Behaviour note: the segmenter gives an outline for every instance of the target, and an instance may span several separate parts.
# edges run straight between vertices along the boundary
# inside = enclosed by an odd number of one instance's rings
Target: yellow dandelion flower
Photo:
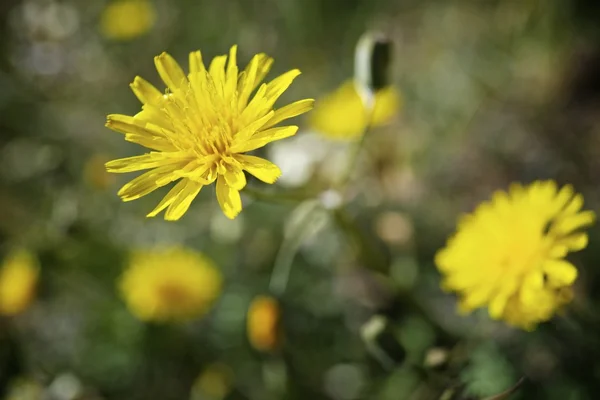
[[[5,315],[9,316],[18,314],[26,310],[31,303],[34,297],[39,274],[39,265],[37,260],[34,255],[25,250],[15,250],[8,255],[0,269],[0,315]]]
[[[120,290],[130,311],[141,320],[161,322],[174,321],[185,321],[199,317],[206,313],[220,293],[222,281],[221,275],[211,261],[201,254],[188,249],[178,248],[173,248],[162,250],[138,251],[133,254],[128,268],[120,278]]]
[[[368,120],[368,113],[353,80],[348,80],[333,92],[320,99],[310,119],[311,126],[317,131],[327,137],[334,139],[352,139],[360,137],[366,127]],[[401,106],[401,98],[399,92],[391,85],[376,92],[373,111],[371,119],[371,126],[376,127],[390,123],[397,114]]]
[[[276,349],[280,343],[281,336],[280,317],[280,309],[277,300],[269,296],[258,296],[251,302],[247,316],[247,333],[250,344],[257,350],[266,352]]]
[[[156,12],[154,7],[150,1],[144,0],[113,0],[106,6],[101,15],[100,22],[100,28],[103,35],[107,38],[114,40],[131,40],[144,34],[150,30],[154,25],[156,18]]]
[[[558,189],[554,181],[537,181],[527,187],[514,183],[508,192],[499,191],[494,194],[491,201],[482,203],[473,213],[460,219],[456,234],[449,239],[446,247],[438,252],[435,261],[444,278],[443,287],[448,290],[457,292],[460,297],[459,307],[464,313],[487,305],[491,318],[504,320],[511,325],[531,330],[539,323],[550,319],[556,311],[572,299],[572,285],[577,276],[577,268],[563,258],[570,252],[582,250],[587,246],[588,236],[580,230],[594,223],[595,215],[592,211],[581,211],[584,199],[568,185]]]
[[[107,127],[125,134],[125,139],[154,150],[146,154],[112,161],[106,164],[109,172],[122,173],[151,169],[124,186],[118,193],[124,201],[134,200],[174,181],[180,180],[148,216],[153,217],[166,208],[165,220],[177,220],[184,214],[203,186],[216,182],[216,197],[225,215],[232,219],[242,210],[240,192],[246,185],[245,171],[266,183],[274,183],[281,174],[280,169],[268,160],[244,154],[262,147],[271,142],[294,135],[299,127],[295,126],[274,127],[280,122],[306,112],[312,108],[313,99],[301,100],[275,110],[272,109],[276,101],[300,73],[296,68],[267,83],[260,84],[272,66],[273,59],[261,53],[255,56],[240,74],[236,62],[237,46],[232,46],[228,57],[223,55],[214,58],[206,70],[199,50],[189,55],[190,72],[187,76],[173,58],[165,53],[155,58],[156,69],[169,89],[165,95],[140,77],[136,77],[131,87],[143,105],[143,110],[135,116],[108,115]]]

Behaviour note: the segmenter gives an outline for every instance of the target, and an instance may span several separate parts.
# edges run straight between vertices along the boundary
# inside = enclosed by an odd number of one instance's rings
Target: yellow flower
[[[435,261],[444,278],[443,287],[460,295],[459,308],[466,313],[487,305],[490,316],[495,319],[502,319],[512,325],[531,330],[539,323],[550,319],[556,311],[572,299],[572,285],[577,276],[577,268],[563,258],[570,252],[581,250],[587,246],[588,236],[580,230],[594,223],[595,215],[592,211],[582,211],[583,197],[567,185],[558,190],[556,183],[552,181],[537,181],[527,187],[514,183],[508,192],[497,191],[490,202],[484,202],[471,214],[463,217],[459,222],[456,234],[448,240],[446,247],[439,251]]]
[[[156,18],[156,13],[154,7],[150,1],[144,0],[113,0],[106,6],[101,15],[100,26],[102,34],[109,39],[118,40],[129,40],[142,35],[149,31],[154,25]]]
[[[177,248],[163,250],[141,251],[136,252],[132,255],[129,267],[122,275],[120,281],[120,290],[131,312],[141,320],[161,322],[172,321],[185,321],[201,316],[207,312],[214,301],[220,293],[222,281],[221,275],[211,261],[201,254],[188,249]]]
[[[95,154],[86,161],[83,172],[84,181],[91,187],[98,190],[103,190],[109,187],[114,182],[114,176],[107,173],[105,166],[104,166],[108,157],[102,154]]]
[[[334,139],[352,139],[360,137],[367,125],[368,113],[352,79],[348,80],[337,89],[320,100],[311,116],[310,121],[312,127],[325,136]],[[375,102],[371,122],[371,126],[375,127],[384,125],[392,121],[401,106],[401,100],[400,95],[394,87],[389,86],[375,93]]]
[[[215,363],[210,365],[198,376],[193,385],[191,399],[223,399],[231,392],[234,378],[232,369],[226,365],[221,363]]]
[[[116,160],[106,164],[109,172],[123,173],[151,169],[124,186],[118,193],[124,201],[134,200],[174,181],[180,180],[148,216],[153,217],[166,208],[165,220],[177,220],[184,214],[203,186],[216,182],[217,199],[225,215],[232,219],[242,210],[240,192],[246,185],[244,170],[265,183],[274,183],[281,173],[278,167],[265,159],[243,154],[262,147],[270,142],[294,135],[298,126],[273,127],[282,121],[306,112],[312,108],[313,100],[304,99],[273,111],[274,103],[299,74],[298,70],[291,70],[268,83],[260,85],[272,65],[273,59],[263,54],[255,55],[241,74],[236,64],[237,47],[233,45],[228,56],[214,57],[207,71],[203,63],[200,51],[192,52],[189,57],[190,73],[186,76],[181,68],[171,56],[165,53],[155,58],[156,69],[169,89],[165,95],[140,77],[136,77],[131,86],[135,94],[144,105],[143,110],[134,117],[122,115],[108,115],[107,127],[125,134],[125,139],[155,151],[143,155]]]
[[[7,256],[0,271],[0,315],[15,315],[24,311],[30,304],[34,298],[39,272],[39,265],[37,260],[34,255],[24,250],[15,250]]]
[[[269,296],[258,296],[251,302],[247,316],[247,331],[249,342],[256,350],[263,351],[270,351],[276,349],[280,342],[280,309],[277,300]]]

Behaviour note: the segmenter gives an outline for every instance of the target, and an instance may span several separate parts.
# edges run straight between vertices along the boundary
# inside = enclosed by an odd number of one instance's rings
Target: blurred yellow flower
[[[505,320],[508,324],[530,330],[539,323],[550,319],[556,311],[572,299],[572,285],[577,276],[577,268],[563,258],[570,252],[584,249],[588,242],[587,234],[580,230],[594,223],[595,215],[593,211],[581,211],[584,199],[568,185],[558,189],[554,181],[537,181],[527,187],[513,183],[508,193],[501,191],[496,192],[491,201],[482,203],[473,214],[464,216],[459,222],[456,234],[448,240],[447,246],[438,252],[435,261],[444,278],[443,287],[460,295],[459,307],[464,313],[486,305],[492,318]]]
[[[110,39],[117,40],[128,40],[133,39],[142,35],[149,31],[154,25],[156,18],[156,12],[152,3],[147,0],[114,0],[109,2],[101,14],[100,25],[101,31],[104,36]]]
[[[34,255],[25,250],[21,249],[12,251],[6,258],[0,270],[0,315],[5,315],[9,316],[18,314],[26,310],[34,298],[39,272],[39,265],[37,260]]]
[[[247,316],[247,333],[250,344],[257,350],[265,352],[275,350],[280,343],[280,327],[280,309],[277,300],[269,296],[258,296],[251,301]]]
[[[352,139],[360,137],[366,127],[368,120],[368,112],[364,105],[363,101],[357,90],[353,80],[348,80],[337,89],[319,100],[310,119],[311,126],[320,133],[327,137],[334,139]],[[399,93],[392,85],[376,92],[371,122],[371,126],[375,127],[385,125],[393,120],[401,106],[401,98]]]
[[[120,290],[131,312],[141,320],[146,321],[164,322],[171,321],[185,321],[199,317],[206,313],[220,293],[222,282],[221,274],[211,261],[201,254],[181,247],[161,250],[138,251],[132,255],[128,269],[122,275],[120,281]]]
[[[191,400],[208,399],[217,400],[225,398],[231,391],[233,384],[233,371],[227,365],[220,363],[216,363],[208,366],[198,377],[194,383],[192,390]]]
[[[254,156],[242,154],[260,148],[271,142],[294,135],[299,127],[295,126],[274,127],[280,122],[306,112],[312,108],[313,99],[301,100],[275,110],[272,106],[300,73],[296,68],[267,83],[260,85],[272,65],[273,59],[263,54],[255,55],[246,68],[239,74],[236,62],[237,47],[233,45],[228,56],[214,57],[207,71],[203,63],[200,51],[190,53],[189,60],[190,73],[186,76],[173,57],[165,53],[155,58],[156,69],[169,89],[165,95],[138,76],[130,86],[143,105],[143,110],[134,117],[122,115],[108,115],[107,127],[125,134],[125,139],[155,151],[143,155],[115,160],[106,164],[109,172],[122,173],[151,169],[122,187],[119,193],[124,202],[134,200],[174,181],[179,181],[148,216],[153,217],[166,208],[165,220],[178,220],[186,211],[203,186],[216,182],[216,197],[225,215],[232,219],[242,210],[240,192],[246,185],[245,171],[266,183],[274,183],[281,174],[280,169],[270,161]]]
[[[85,164],[83,173],[85,182],[94,189],[103,190],[108,188],[114,182],[114,176],[106,172],[105,163],[109,160],[107,156],[100,154],[95,154],[88,159]]]

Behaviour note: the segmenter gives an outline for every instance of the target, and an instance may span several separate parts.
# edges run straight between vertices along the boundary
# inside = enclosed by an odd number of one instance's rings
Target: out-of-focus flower
[[[0,269],[0,314],[9,316],[18,314],[26,310],[33,300],[38,279],[39,271],[39,265],[37,260],[34,255],[23,249],[13,251],[8,255]]]
[[[172,248],[163,250],[138,251],[133,253],[128,269],[124,272],[120,280],[120,290],[131,312],[141,320],[161,322],[174,321],[185,321],[199,317],[206,313],[221,291],[222,279],[220,273],[211,261],[203,255],[189,249],[179,248]]]
[[[275,350],[279,346],[281,338],[281,330],[280,321],[281,313],[278,301],[272,297],[268,296],[258,296],[253,299],[250,305],[247,316],[247,333],[250,344],[257,350],[266,352]]]
[[[114,176],[106,172],[105,163],[109,160],[107,156],[100,154],[95,154],[87,160],[84,166],[84,179],[87,184],[93,188],[100,190],[104,190],[110,186],[114,180]]]
[[[369,117],[369,113],[365,106],[353,80],[348,80],[337,89],[319,100],[315,109],[311,116],[310,121],[312,128],[329,138],[342,140],[358,138],[365,130]],[[399,93],[392,85],[376,92],[374,98],[374,103],[370,125],[374,127],[380,126],[390,123],[398,112],[401,106],[401,98]]]
[[[131,86],[135,94],[144,105],[143,110],[134,117],[122,115],[108,115],[107,127],[125,134],[125,139],[154,150],[144,155],[115,160],[106,164],[109,172],[122,173],[151,169],[124,186],[118,193],[124,201],[134,200],[174,181],[180,180],[148,216],[153,217],[166,208],[165,220],[178,220],[186,211],[203,186],[216,182],[217,199],[225,215],[232,219],[242,210],[240,192],[246,185],[245,171],[266,183],[274,183],[281,174],[280,169],[270,161],[244,153],[260,148],[271,142],[294,135],[299,127],[295,126],[274,127],[281,122],[308,111],[313,107],[313,99],[303,99],[273,111],[275,102],[301,72],[295,68],[268,83],[260,85],[272,65],[273,59],[262,53],[254,56],[246,68],[239,74],[236,62],[237,47],[233,45],[228,56],[214,57],[207,71],[203,63],[200,51],[189,53],[190,73],[186,76],[181,68],[171,56],[165,53],[155,58],[156,69],[169,89],[165,95],[140,77],[136,77]]]
[[[225,398],[228,395],[232,388],[233,380],[233,371],[227,365],[220,363],[214,363],[216,364],[209,365],[198,377],[194,383],[192,390],[191,400],[209,399],[216,400]]]
[[[465,216],[459,221],[456,234],[448,240],[446,247],[439,251],[435,260],[439,269],[444,276],[443,287],[460,295],[460,309],[465,312],[487,305],[491,318],[504,320],[511,325],[531,330],[539,323],[550,319],[556,311],[572,299],[572,285],[577,276],[577,268],[563,258],[570,252],[584,249],[588,242],[587,234],[580,230],[594,223],[595,215],[593,211],[581,211],[584,199],[568,185],[558,189],[554,181],[537,181],[527,187],[513,183],[508,193],[501,191],[496,192],[491,201],[482,203],[473,214]]]
[[[156,12],[152,3],[147,0],[113,0],[107,4],[101,15],[100,26],[102,34],[106,37],[113,40],[131,40],[144,34],[150,30],[154,25],[156,18]]]

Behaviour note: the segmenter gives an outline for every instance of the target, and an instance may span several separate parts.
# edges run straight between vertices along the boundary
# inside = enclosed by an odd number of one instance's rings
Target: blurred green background
[[[573,185],[585,196],[588,209],[600,209],[600,7],[593,1],[226,0],[134,0],[134,8],[114,8],[120,1],[3,0],[0,4],[0,251],[4,257],[13,247],[24,247],[36,254],[41,267],[35,298],[20,315],[0,317],[0,394],[8,399],[356,399],[480,399],[498,394],[527,377],[514,399],[596,399],[600,390],[599,288],[600,231],[592,229],[588,248],[571,259],[580,270],[573,310],[529,333],[489,320],[485,311],[464,318],[455,312],[455,298],[441,292],[432,256],[453,230],[457,217],[511,182],[550,178]],[[310,203],[277,203],[243,197],[245,209],[233,222],[221,215],[212,188],[203,191],[183,219],[175,223],[145,218],[164,192],[123,204],[115,193],[131,176],[106,175],[102,164],[111,159],[141,154],[143,150],[103,126],[108,113],[136,114],[140,107],[127,85],[139,74],[162,89],[151,58],[166,50],[185,66],[188,52],[201,48],[205,62],[239,44],[238,59],[243,66],[255,53],[265,52],[276,59],[270,78],[295,67],[304,72],[283,99],[319,98],[352,76],[354,46],[365,30],[381,30],[394,41],[393,79],[404,103],[393,123],[370,132],[350,190],[350,198],[340,211],[329,213]],[[223,275],[223,288],[208,314],[191,322],[165,324],[141,323],[127,309],[116,285],[133,249],[181,245],[201,252],[213,260]],[[293,138],[266,147],[265,154],[283,167],[279,189],[319,191],[327,187],[346,159],[348,144],[325,139],[300,117],[300,132]],[[249,343],[246,327],[247,309],[255,296],[268,294],[273,266],[283,258],[291,258],[291,274],[285,293],[277,295],[280,308],[279,347],[259,351]],[[383,321],[386,331],[375,335],[368,329]],[[302,221],[308,221],[309,230],[296,234]]]

